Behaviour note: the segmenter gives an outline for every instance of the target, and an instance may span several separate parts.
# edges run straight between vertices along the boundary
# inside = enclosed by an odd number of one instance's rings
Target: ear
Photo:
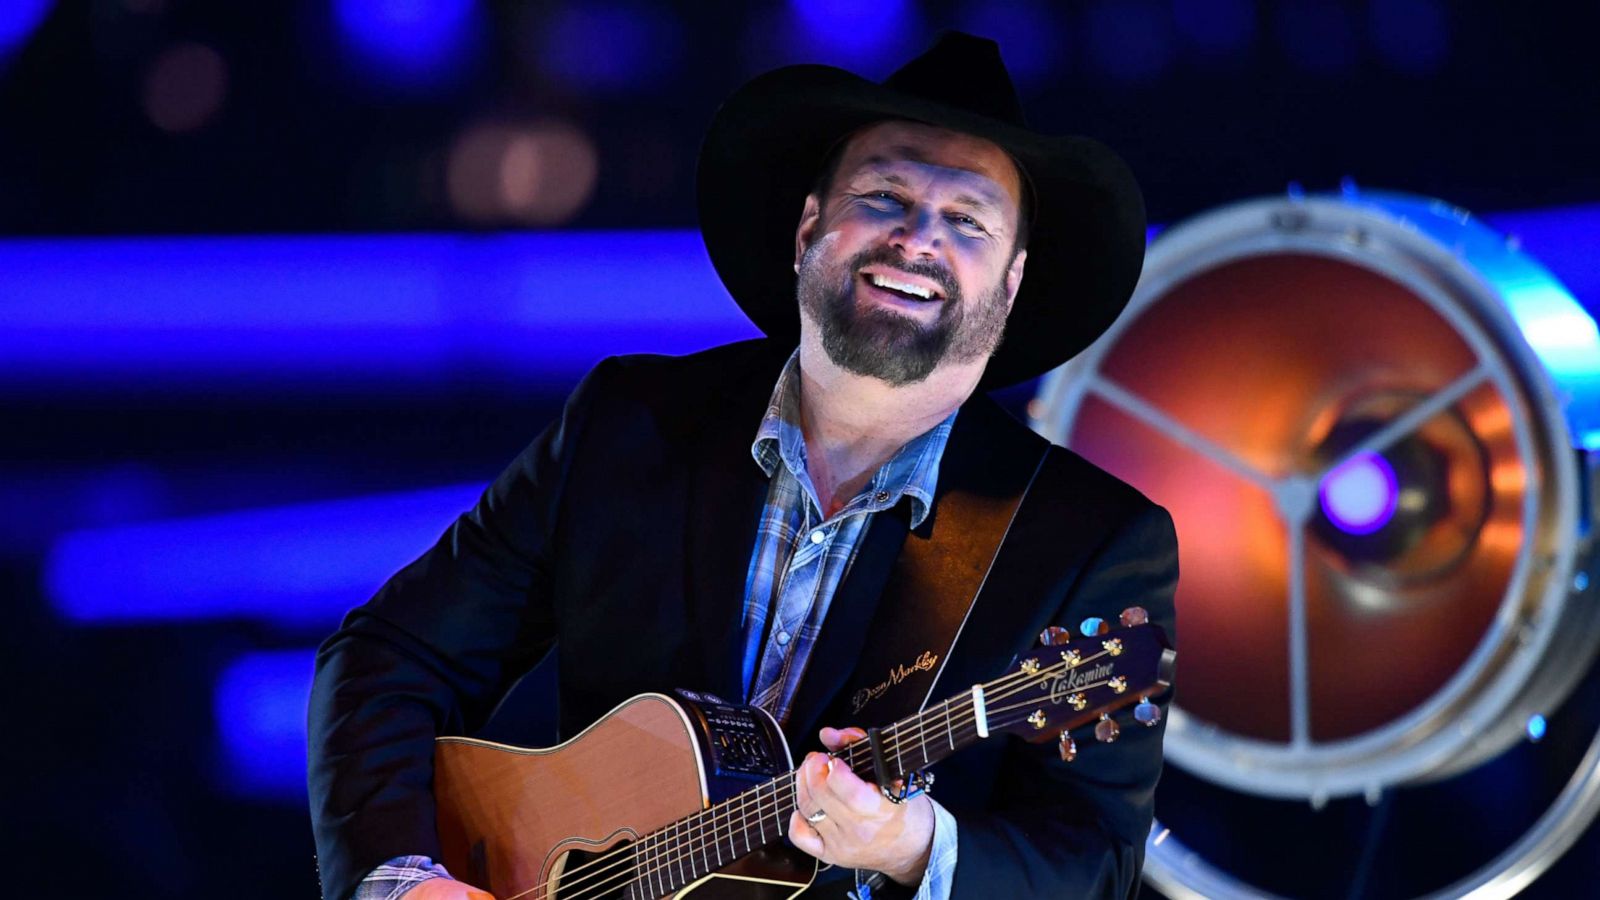
[[[1020,249],[1015,255],[1009,267],[1005,277],[1007,296],[1007,306],[1008,312],[1014,301],[1021,284],[1027,255],[1026,249]]]
[[[795,236],[794,270],[798,273],[801,260],[806,250],[814,240],[820,223],[821,208],[819,198],[814,193],[807,195]]]

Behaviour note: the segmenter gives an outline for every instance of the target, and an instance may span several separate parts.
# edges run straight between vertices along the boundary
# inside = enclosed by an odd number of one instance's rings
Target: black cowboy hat
[[[698,168],[699,221],[710,257],[731,296],[768,337],[798,341],[799,319],[793,264],[794,236],[804,202],[828,153],[841,139],[867,124],[888,119],[911,120],[981,137],[1005,149],[1019,165],[1032,192],[1033,210],[1024,277],[1009,318],[1006,338],[986,369],[981,388],[1003,387],[1040,374],[1076,355],[1106,330],[1124,308],[1140,275],[1145,245],[1145,214],[1141,191],[1126,164],[1105,145],[1087,137],[1043,135],[1027,129],[1016,92],[994,41],[952,32],[879,84],[838,68],[819,65],[790,65],[759,76],[736,91],[716,113],[702,148]]]

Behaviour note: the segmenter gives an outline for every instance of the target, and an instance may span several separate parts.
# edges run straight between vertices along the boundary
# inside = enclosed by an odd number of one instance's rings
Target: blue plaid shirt
[[[807,454],[799,417],[800,370],[797,350],[780,374],[750,451],[756,463],[771,480],[746,581],[744,621],[744,680],[748,702],[763,707],[784,723],[835,591],[847,573],[872,514],[894,507],[905,498],[910,505],[912,527],[920,525],[930,511],[940,462],[956,413],[906,444],[832,517],[826,517],[806,466]],[[396,900],[419,882],[449,874],[425,855],[391,859],[370,873],[357,889],[354,900]],[[956,824],[952,815],[934,800],[935,826],[929,862],[916,900],[948,900],[957,858]],[[870,896],[869,873],[857,873],[857,895],[865,900]]]

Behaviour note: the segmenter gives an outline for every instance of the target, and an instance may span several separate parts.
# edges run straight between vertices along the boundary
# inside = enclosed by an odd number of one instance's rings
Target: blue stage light
[[[42,21],[52,5],[51,0],[6,0],[0,3],[0,63],[23,45]]]
[[[1286,53],[1295,64],[1320,74],[1332,74],[1345,71],[1355,63],[1356,41],[1349,11],[1333,0],[1289,0],[1277,8],[1277,35]]]
[[[1563,399],[1567,421],[1577,442],[1588,449],[1600,449],[1600,329],[1596,323],[1596,309],[1600,304],[1600,285],[1593,280],[1600,269],[1591,253],[1571,248],[1546,256],[1546,248],[1553,243],[1592,247],[1595,235],[1600,234],[1600,206],[1486,217],[1484,221],[1440,201],[1375,192],[1369,195],[1392,214],[1400,215],[1447,247],[1456,247],[1473,259],[1481,276],[1498,291],[1508,314],[1551,378],[1554,388]],[[1534,236],[1508,239],[1497,228]],[[1590,307],[1586,310],[1572,291],[1589,295]]]
[[[1399,489],[1394,470],[1384,457],[1376,453],[1365,453],[1355,457],[1329,472],[1319,484],[1319,498],[1323,512],[1334,525],[1349,534],[1366,535],[1379,530],[1391,520],[1396,509]]]
[[[1535,714],[1528,719],[1526,726],[1526,732],[1530,740],[1534,742],[1538,742],[1545,736],[1547,729],[1547,723],[1545,718],[1541,715]]]
[[[573,3],[553,12],[544,29],[536,62],[540,69],[564,82],[590,89],[630,92],[666,91],[674,84],[669,76],[678,65],[683,44],[682,26],[672,18],[670,10],[644,3],[616,0],[606,3]]]
[[[1172,25],[1167,9],[1152,0],[1101,0],[1086,8],[1085,22],[1091,58],[1099,69],[1119,80],[1140,81],[1152,79],[1166,70],[1172,59]]]
[[[1174,23],[1182,39],[1206,55],[1216,56],[1243,51],[1254,37],[1257,23],[1254,3],[1249,0],[1174,0],[1172,7]]]
[[[214,716],[228,787],[249,796],[302,801],[306,791],[306,717],[314,663],[314,650],[300,650],[250,653],[236,659],[220,675],[214,687]]]
[[[458,515],[477,501],[484,485],[467,484],[396,494],[327,501],[72,532],[60,538],[45,560],[43,580],[48,597],[61,615],[77,623],[120,623],[222,618],[254,619],[297,630],[326,631],[335,626],[343,612],[365,601],[393,572],[431,546]]]
[[[912,30],[912,9],[908,0],[881,0],[865,3],[854,0],[791,0],[790,7],[804,33],[802,37],[808,48],[818,55],[818,61],[854,68],[874,69],[903,48],[905,36]]]
[[[970,0],[958,9],[956,19],[959,29],[996,40],[1014,82],[1020,87],[1040,84],[1053,73],[1060,70],[1067,55],[1067,40],[1061,24],[1049,5],[1035,0],[1013,0],[1009,2],[994,0]]]
[[[1372,43],[1389,64],[1400,70],[1419,75],[1436,72],[1444,63],[1449,49],[1446,27],[1446,8],[1436,0],[1373,0],[1368,11]]]
[[[334,0],[333,13],[340,35],[363,67],[379,81],[401,87],[420,88],[455,82],[473,60],[475,45],[482,32],[482,13],[478,0]]]

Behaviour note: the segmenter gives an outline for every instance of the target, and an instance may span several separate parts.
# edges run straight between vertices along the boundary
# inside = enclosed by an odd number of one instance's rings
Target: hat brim
[[[732,296],[759,329],[773,339],[799,339],[799,317],[793,266],[794,235],[805,199],[828,152],[839,139],[868,124],[892,118],[916,121],[982,137],[1005,149],[1025,169],[1036,199],[1023,280],[1008,320],[1006,337],[990,362],[980,387],[988,389],[1011,385],[1046,372],[1080,352],[1106,330],[1125,307],[1140,274],[1145,246],[1145,211],[1140,189],[1125,163],[1101,142],[1081,136],[1049,136],[880,85],[838,68],[798,64],[764,74],[744,85],[718,110],[702,146],[697,173],[700,226],[712,263]]]

